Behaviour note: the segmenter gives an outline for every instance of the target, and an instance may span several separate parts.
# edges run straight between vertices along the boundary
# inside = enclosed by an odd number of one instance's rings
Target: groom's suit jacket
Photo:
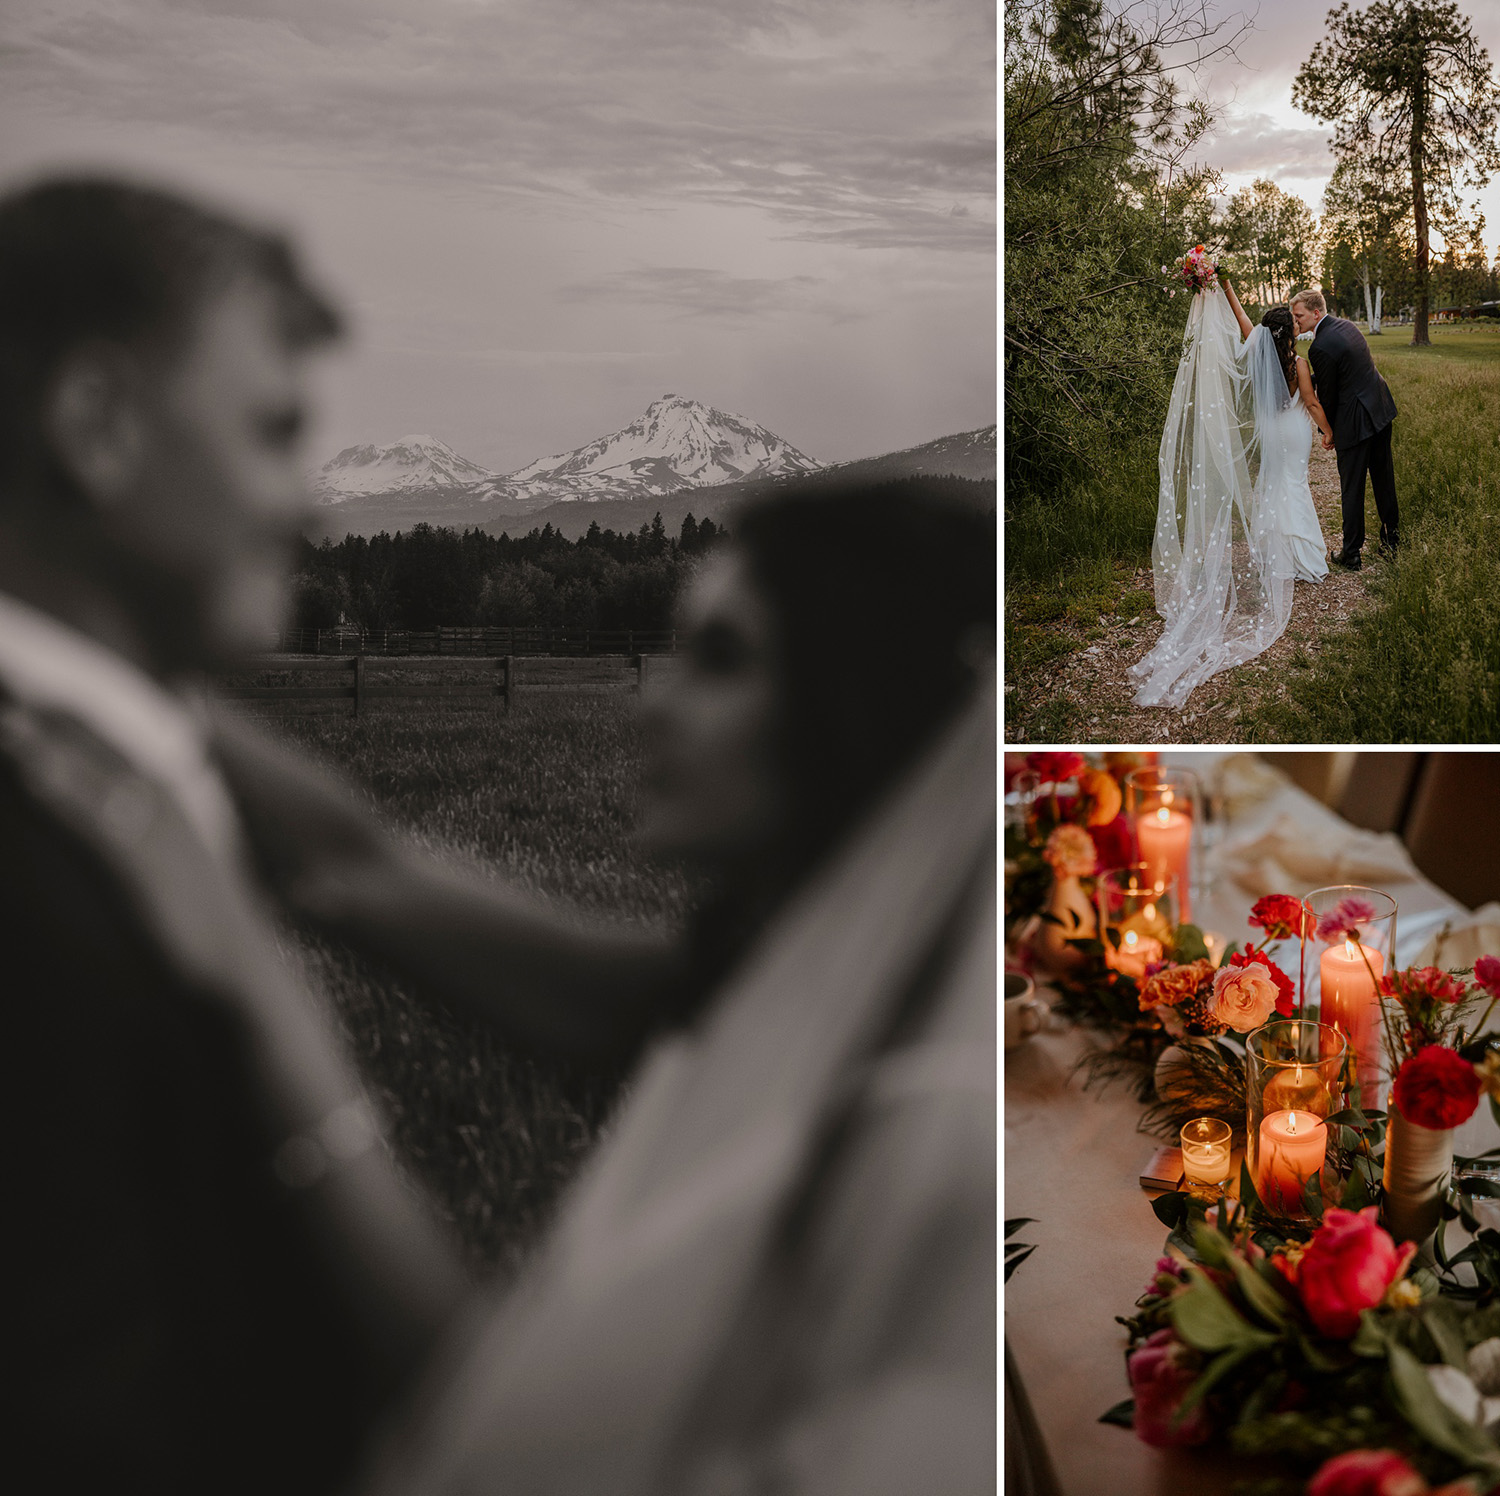
[[[276,1181],[269,1163],[281,1138],[260,1092],[247,1035],[229,1005],[184,971],[148,932],[126,883],[39,790],[38,772],[66,764],[95,764],[101,814],[130,819],[163,788],[82,720],[26,701],[7,665],[28,660],[16,638],[44,638],[47,623],[0,599],[0,930],[6,1038],[0,1084],[5,1099],[9,1186],[6,1236],[13,1262],[7,1351],[18,1378],[11,1402],[9,1458],[42,1474],[37,1488],[60,1493],[142,1490],[161,1496],[333,1492],[348,1482],[379,1395],[365,1346],[299,1197]]]
[[[1386,383],[1375,367],[1366,339],[1352,322],[1329,315],[1320,319],[1308,355],[1317,395],[1332,428],[1335,448],[1342,451],[1372,437],[1392,423],[1398,411]]]

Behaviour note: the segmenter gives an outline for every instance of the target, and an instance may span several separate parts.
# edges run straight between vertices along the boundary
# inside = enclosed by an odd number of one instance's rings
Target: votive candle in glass
[[[1229,1177],[1231,1162],[1231,1127],[1220,1119],[1201,1117],[1184,1124],[1179,1132],[1184,1174],[1189,1181],[1214,1185],[1221,1184]]]
[[[1286,1214],[1301,1215],[1304,1211],[1304,1189],[1309,1180],[1323,1168],[1327,1147],[1327,1125],[1312,1111],[1293,1110],[1267,1112],[1261,1123],[1259,1138],[1259,1177],[1256,1182],[1258,1193],[1267,1205]]]
[[[1146,867],[1149,879],[1158,882],[1176,878],[1182,919],[1191,920],[1191,876],[1193,835],[1200,793],[1197,776],[1186,768],[1147,766],[1129,772],[1124,783],[1124,802],[1127,819],[1135,837],[1139,861]]]
[[[1148,967],[1164,959],[1166,944],[1175,930],[1176,883],[1170,878],[1163,885],[1152,880],[1142,865],[1108,870],[1099,876],[1096,885],[1100,937],[1104,946],[1104,958],[1109,968],[1138,981],[1144,977]]]

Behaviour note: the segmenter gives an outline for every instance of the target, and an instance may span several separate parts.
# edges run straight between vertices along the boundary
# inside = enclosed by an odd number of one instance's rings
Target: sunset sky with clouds
[[[244,0],[7,0],[0,24],[0,177],[6,187],[54,167],[118,166],[198,190],[291,227],[321,277],[350,310],[357,337],[331,376],[318,459],[345,445],[431,432],[474,460],[504,472],[624,425],[664,392],[688,395],[755,419],[825,462],[890,450],[995,420],[995,14],[982,0]]]

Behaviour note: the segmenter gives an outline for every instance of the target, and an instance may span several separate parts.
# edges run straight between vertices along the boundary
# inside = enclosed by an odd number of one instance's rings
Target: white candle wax
[[[1189,889],[1189,865],[1191,834],[1191,817],[1183,813],[1164,806],[1138,816],[1137,833],[1141,860],[1146,866],[1148,879],[1161,885],[1175,875],[1182,918],[1186,921],[1191,917]]]
[[[1188,1180],[1208,1184],[1220,1184],[1229,1177],[1231,1160],[1231,1134],[1227,1125],[1212,1118],[1200,1118],[1183,1125],[1180,1136],[1184,1175]]]
[[[1324,1165],[1327,1143],[1327,1128],[1321,1118],[1309,1111],[1288,1110],[1269,1112],[1260,1124],[1257,1190],[1269,1208],[1292,1214],[1303,1214],[1303,1186]]]

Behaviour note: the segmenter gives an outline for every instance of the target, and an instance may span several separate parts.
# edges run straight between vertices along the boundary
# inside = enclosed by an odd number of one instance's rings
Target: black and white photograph
[[[840,1496],[980,1496],[999,1487],[997,305],[999,16],[988,0],[14,0],[0,17],[0,938],[5,954],[15,1397],[7,1467],[28,1491],[208,1496]]]

